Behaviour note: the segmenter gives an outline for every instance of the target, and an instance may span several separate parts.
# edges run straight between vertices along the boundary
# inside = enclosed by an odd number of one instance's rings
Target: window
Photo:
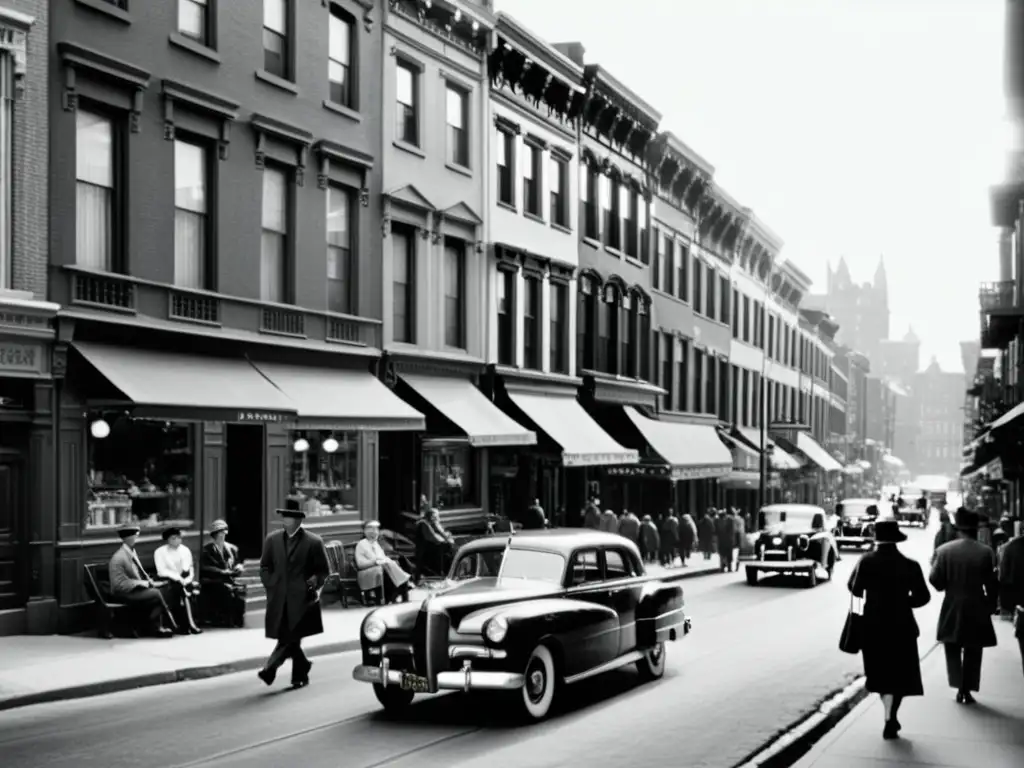
[[[646,199],[641,195],[637,195],[638,204],[636,217],[638,232],[640,252],[640,261],[645,264],[650,264],[650,244],[648,226],[648,211]],[[657,234],[655,230],[655,238]]]
[[[674,337],[670,333],[662,332],[658,334],[658,353],[661,369],[659,373],[659,384],[666,392],[661,401],[663,410],[672,410],[673,378],[674,363],[673,356],[676,346]]]
[[[554,224],[565,227],[569,227],[568,204],[569,197],[568,180],[568,162],[562,157],[552,156],[550,160],[550,221]]]
[[[515,137],[511,132],[499,130],[497,134],[498,143],[497,148],[498,187],[497,192],[499,202],[515,207],[514,192],[514,161]]]
[[[473,461],[474,449],[467,446],[422,447],[420,492],[427,498],[430,505],[438,509],[449,509],[468,506],[474,506],[477,502]]]
[[[508,365],[515,365],[515,286],[517,273],[510,270],[503,270],[498,272],[497,301],[497,323],[498,341],[497,360],[499,364]]]
[[[719,321],[727,324],[730,320],[730,308],[731,290],[728,276],[720,276],[719,290],[720,304]]]
[[[677,410],[682,412],[689,411],[689,379],[690,343],[684,339],[676,342],[677,347],[676,352],[677,374],[675,382],[677,398]],[[695,397],[699,397],[698,385],[694,386]],[[696,368],[696,372],[699,380],[700,369]]]
[[[418,81],[419,73],[410,63],[398,61],[396,67],[396,125],[395,134],[397,140],[413,146],[419,146],[418,120]]]
[[[351,249],[352,237],[350,221],[352,209],[352,195],[345,189],[333,185],[328,188],[327,201],[326,235],[327,243],[327,306],[329,311],[347,314],[353,314],[353,269]]]
[[[602,207],[604,214],[604,242],[606,246],[613,248],[619,248],[621,244],[620,235],[621,198],[619,181],[606,176],[601,176],[601,189]]]
[[[263,30],[264,70],[273,75],[286,79],[290,76],[288,41],[289,41],[288,9],[288,0],[263,0]]]
[[[728,404],[729,388],[729,364],[724,360],[718,360],[718,410],[717,414],[719,419],[724,422],[729,421],[730,415]]]
[[[263,180],[262,241],[261,246],[261,299],[265,301],[278,302],[286,302],[286,270],[288,231],[288,213],[289,191],[285,171],[267,166],[263,171]]]
[[[578,281],[577,304],[577,371],[595,368],[596,334],[595,324],[597,307],[596,287],[593,279],[584,276]]]
[[[182,35],[198,42],[204,45],[208,45],[210,41],[209,22],[209,7],[208,0],[178,0],[178,32]]]
[[[704,371],[705,353],[700,350],[694,350],[694,374],[693,379],[694,385],[693,390],[694,394],[693,409],[694,413],[704,413]]]
[[[577,585],[594,582],[599,582],[603,580],[603,575],[598,558],[598,554],[597,550],[587,550],[578,552],[573,556],[572,567],[572,584]]]
[[[524,319],[523,323],[524,343],[523,368],[539,370],[541,366],[541,282],[539,278],[528,276],[524,278]]]
[[[605,556],[606,566],[605,577],[610,580],[630,577],[635,575],[631,560],[621,552],[617,550],[605,550]]]
[[[540,148],[528,145],[526,162],[523,169],[523,200],[524,212],[533,214],[537,216],[541,216],[540,203],[541,167],[542,152]]]
[[[13,218],[12,195],[12,176],[14,148],[13,134],[14,98],[14,58],[9,51],[0,51],[0,131],[0,291],[13,287],[13,255],[12,222]]]
[[[597,370],[608,373],[618,373],[618,363],[617,358],[619,338],[619,311],[620,297],[617,289],[611,285],[606,285],[604,291],[603,300],[599,307],[598,330],[598,351]]]
[[[638,254],[638,241],[639,195],[625,184],[621,186],[621,208],[624,216],[623,225],[623,249],[626,254],[635,258]]]
[[[625,318],[623,325],[625,336],[621,345],[623,361],[622,370],[627,377],[640,378],[640,351],[639,347],[640,319],[639,315],[640,307],[640,299],[635,295],[626,297],[623,306]]]
[[[291,467],[291,499],[297,502],[308,517],[321,517],[333,515],[350,515],[358,511],[359,443],[359,432],[303,431],[292,431],[290,441],[293,447]],[[295,450],[296,446],[305,450]]]
[[[550,285],[549,358],[550,372],[569,374],[568,357],[568,285],[552,281]]]
[[[663,290],[664,282],[664,276],[662,273],[662,268],[664,261],[664,256],[663,243],[661,239],[660,231],[656,226],[653,231],[653,261],[651,273],[652,284],[652,288],[656,290]]]
[[[731,320],[732,338],[737,339],[739,338],[739,316],[740,308],[739,293],[736,289],[732,289],[732,311]]]
[[[684,301],[689,301],[689,255],[688,250],[683,244],[679,244],[676,254],[676,268],[677,272],[676,289],[676,297]]]
[[[717,319],[716,292],[718,284],[718,279],[715,270],[709,267],[706,271],[706,316],[712,319]]]
[[[445,344],[450,347],[465,348],[465,247],[460,241],[447,240],[445,244],[444,259],[445,305]]]
[[[601,177],[595,169],[585,165],[581,165],[581,172],[586,175],[580,189],[584,205],[584,235],[595,240],[600,240],[599,213],[598,205],[600,199]]]
[[[195,518],[193,503],[193,484],[195,473],[195,428],[189,424],[122,417],[111,421],[109,434],[103,439],[87,436],[88,476],[87,506],[84,527],[88,530],[114,530],[119,524],[135,521],[143,528],[169,527],[192,528]]]
[[[742,342],[750,342],[751,303],[748,296],[744,295],[742,303],[743,307],[742,330]]]
[[[353,107],[353,100],[351,72],[354,24],[349,16],[336,7],[332,6],[329,24],[329,56],[328,63],[329,97],[331,102],[348,107]]]
[[[730,365],[731,383],[731,415],[730,419],[733,425],[739,426],[738,415],[739,401],[740,369],[734,365]]]
[[[104,271],[115,271],[115,227],[119,224],[120,211],[116,210],[115,135],[114,124],[109,118],[79,108],[76,113],[76,260],[78,265]]]
[[[702,293],[704,285],[703,282],[703,264],[695,255],[692,258],[693,282],[693,290],[692,305],[694,313],[704,314],[703,308]]]
[[[712,353],[706,356],[706,367],[704,408],[704,412],[710,414],[715,414],[717,411],[716,400],[718,388],[717,378],[718,374],[718,360]]]
[[[207,194],[208,153],[205,147],[175,139],[175,194],[174,285],[186,288],[201,289],[211,287],[208,253],[210,240]]]
[[[468,103],[469,99],[467,93],[449,84],[446,91],[446,107],[448,134],[448,159],[452,164],[463,167],[469,167],[469,141],[468,126],[469,120]]]
[[[414,322],[415,299],[414,295],[415,277],[415,266],[414,261],[415,253],[413,232],[402,229],[396,229],[392,231],[393,287],[393,341],[415,343]]]

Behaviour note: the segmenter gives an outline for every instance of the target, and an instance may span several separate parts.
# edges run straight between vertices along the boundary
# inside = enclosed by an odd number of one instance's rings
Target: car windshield
[[[465,553],[458,558],[452,570],[452,581],[464,581],[477,578],[496,577],[501,564],[503,549],[481,550]]]
[[[878,515],[878,511],[877,504],[871,501],[865,500],[851,500],[842,502],[837,505],[837,512],[841,517],[854,519],[867,516]]]
[[[523,549],[510,549],[505,557],[505,561],[501,570],[502,579],[527,579],[557,584],[561,584],[565,568],[565,558],[558,553]]]
[[[811,530],[814,513],[791,509],[789,510],[762,510],[763,520],[762,530],[783,533],[792,531],[799,532],[805,532]]]

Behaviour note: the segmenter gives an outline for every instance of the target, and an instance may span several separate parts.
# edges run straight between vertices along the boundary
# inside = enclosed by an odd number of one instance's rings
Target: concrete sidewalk
[[[903,727],[899,739],[888,741],[882,739],[883,708],[878,695],[872,695],[859,705],[797,763],[793,768],[894,768],[898,766],[928,766],[932,768],[1021,768],[1024,764],[1024,679],[1017,642],[1009,622],[995,621],[999,645],[984,654],[981,690],[974,706],[957,705],[954,692],[947,684],[943,649],[938,646],[921,661],[925,696],[905,699],[898,716]]]
[[[22,636],[0,637],[0,710],[40,703],[98,695],[136,688],[216,676],[260,668],[274,644],[264,637],[264,613],[260,611],[247,614],[245,629],[208,629],[200,636],[177,636],[170,639],[103,639],[90,635],[62,636]],[[370,609],[358,606],[345,609],[325,596],[323,615],[324,633],[303,641],[304,650],[310,657],[358,649],[361,622]],[[657,565],[647,566],[648,574],[668,580],[679,580],[718,572],[718,559],[707,561],[693,559],[688,567],[663,568]],[[415,590],[410,594],[413,600],[422,599],[428,591]]]

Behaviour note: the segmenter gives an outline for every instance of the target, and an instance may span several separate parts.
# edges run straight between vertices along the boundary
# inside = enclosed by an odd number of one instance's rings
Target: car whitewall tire
[[[558,683],[556,666],[551,652],[545,645],[539,645],[532,651],[525,665],[524,685],[520,693],[522,700],[523,712],[530,720],[537,721],[546,718],[553,704]]]
[[[665,671],[666,659],[666,647],[664,642],[659,642],[655,647],[645,652],[644,657],[636,662],[637,668],[641,679],[645,682],[657,680],[663,677]]]

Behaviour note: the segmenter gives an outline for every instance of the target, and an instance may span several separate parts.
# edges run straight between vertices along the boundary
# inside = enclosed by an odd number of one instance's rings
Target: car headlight
[[[485,629],[485,635],[488,641],[495,644],[499,644],[505,639],[508,629],[508,620],[501,616],[490,619]]]
[[[383,620],[374,616],[369,616],[364,623],[363,630],[364,637],[371,642],[377,642],[383,637],[386,631],[386,625]]]
[[[780,537],[774,537],[772,540],[772,545],[774,546],[778,546],[782,544],[784,540]]]

